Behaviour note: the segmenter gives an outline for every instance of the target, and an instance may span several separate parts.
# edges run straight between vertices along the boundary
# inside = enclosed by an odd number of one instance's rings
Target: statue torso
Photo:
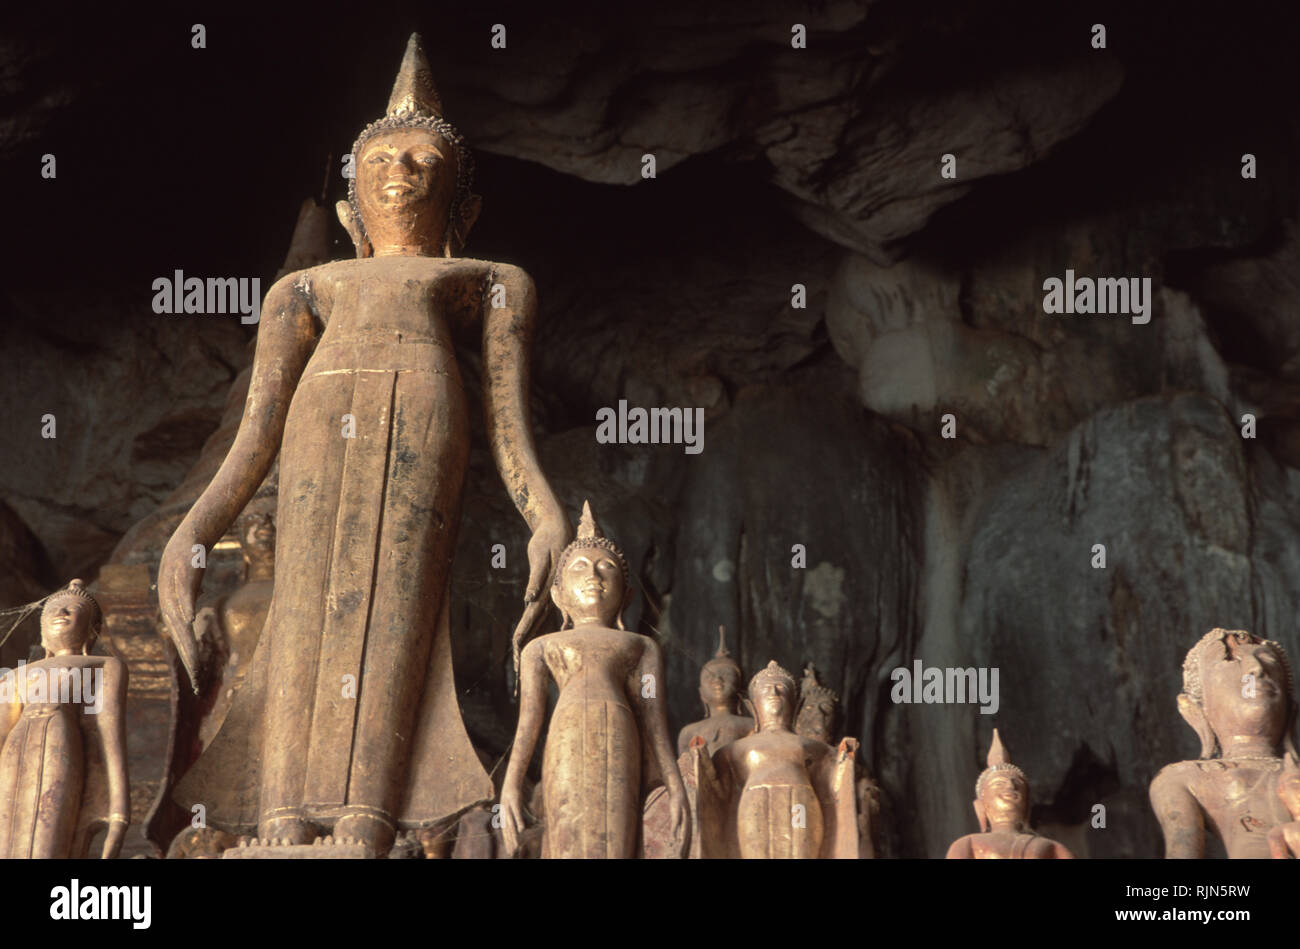
[[[1272,759],[1215,759],[1183,763],[1189,790],[1205,811],[1207,828],[1219,836],[1230,858],[1265,858],[1269,857],[1267,835],[1273,827],[1291,820],[1275,791],[1283,760]]]
[[[307,296],[324,328],[323,341],[347,338],[362,341],[369,332],[386,339],[389,334],[402,334],[407,338],[434,337],[450,345],[452,333],[474,324],[482,310],[493,266],[490,262],[465,258],[385,257],[332,262],[300,272],[293,281]]]
[[[707,718],[690,724],[683,728],[678,739],[679,754],[685,751],[693,737],[699,736],[704,738],[707,744],[707,751],[711,755],[732,742],[749,735],[754,726],[753,720],[748,717],[731,713],[723,715],[711,715]]]
[[[742,790],[762,786],[778,787],[812,785],[814,772],[823,760],[828,749],[822,743],[806,740],[791,732],[767,732],[747,736],[726,747],[723,752],[726,756],[733,775]]]
[[[632,680],[644,649],[644,637],[627,631],[597,627],[583,627],[550,634],[540,638],[542,657],[561,691],[556,707],[576,701],[612,701],[627,705],[640,691],[640,683]]]

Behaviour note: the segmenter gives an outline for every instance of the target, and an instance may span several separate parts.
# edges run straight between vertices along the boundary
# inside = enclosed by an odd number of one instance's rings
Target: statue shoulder
[[[1199,761],[1189,760],[1165,765],[1150,782],[1149,793],[1152,799],[1182,790],[1191,793],[1191,787],[1198,779],[1202,772]]]

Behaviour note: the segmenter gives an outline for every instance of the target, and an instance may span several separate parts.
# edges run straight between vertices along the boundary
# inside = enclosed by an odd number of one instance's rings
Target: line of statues
[[[774,660],[744,681],[720,629],[717,650],[699,674],[704,717],[670,738],[659,644],[623,626],[634,589],[626,559],[585,504],[576,534],[539,464],[530,424],[528,359],[538,307],[532,280],[518,266],[458,256],[479,213],[470,152],[443,114],[418,37],[411,36],[385,115],[362,131],[353,147],[349,198],[337,207],[357,256],[286,274],[266,294],[242,422],[223,463],[166,545],[157,574],[161,622],[203,716],[191,760],[169,793],[179,812],[203,817],[162,843],[176,856],[321,858],[540,852],[542,857],[857,858],[878,853],[881,796],[850,738],[833,739],[837,697],[808,666],[800,683]],[[104,622],[99,606],[79,580],[47,598],[40,620],[45,658],[0,675],[0,856],[80,857],[103,828],[102,857],[118,854],[129,817],[123,662],[90,653]],[[1216,628],[1188,653],[1178,708],[1201,740],[1201,756],[1163,768],[1149,791],[1171,857],[1203,857],[1207,829],[1220,836],[1231,858],[1300,855],[1300,768],[1291,736],[1296,709],[1291,668],[1279,643]],[[486,432],[498,470],[530,532],[528,581],[514,637],[520,718],[499,793],[466,733],[454,687],[449,631],[449,581],[468,463],[471,424],[454,343],[476,332],[481,337]],[[973,802],[981,830],[951,844],[951,858],[1071,858],[1069,849],[1029,829],[1029,785],[996,733]],[[243,587],[205,607],[199,604],[205,558],[243,513],[239,537],[247,565]],[[561,617],[559,630],[536,636],[552,602]],[[250,506],[278,461],[278,489]],[[527,779],[537,745],[542,744],[541,783]],[[558,695],[546,725],[550,686]]]

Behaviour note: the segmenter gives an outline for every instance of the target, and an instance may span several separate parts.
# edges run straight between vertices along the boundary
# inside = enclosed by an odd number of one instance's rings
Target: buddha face
[[[1016,772],[1008,770],[993,771],[983,782],[979,802],[989,823],[994,825],[1024,821],[1027,817],[1028,809],[1028,791],[1027,782]]]
[[[829,743],[834,710],[834,703],[829,699],[819,699],[807,703],[800,709],[796,731],[805,737],[812,738]]]
[[[621,566],[616,557],[603,548],[593,546],[573,549],[565,561],[559,580],[559,589],[554,594],[557,605],[578,625],[591,622],[611,627],[621,608],[625,593]]]
[[[1204,716],[1221,743],[1240,737],[1265,737],[1275,743],[1282,738],[1291,699],[1286,691],[1286,675],[1279,659],[1270,646],[1229,635],[1223,646],[1223,656],[1214,647],[1207,647],[1200,663]]]
[[[761,675],[755,679],[751,685],[751,700],[760,727],[781,724],[788,729],[792,718],[794,699],[794,687],[791,682],[780,676]]]
[[[702,700],[707,706],[714,707],[725,706],[731,709],[740,687],[740,672],[731,662],[711,660],[701,670],[699,694]]]
[[[378,256],[394,245],[439,247],[444,238],[456,189],[458,157],[455,148],[434,130],[413,128],[380,131],[367,139],[356,159],[356,196],[364,228]]]
[[[240,542],[243,553],[250,560],[266,560],[274,557],[276,533],[273,515],[266,513],[245,515],[240,524]]]
[[[45,649],[54,654],[67,654],[81,651],[92,636],[91,626],[95,609],[91,603],[79,596],[65,594],[48,601],[42,613],[41,628],[41,640]]]

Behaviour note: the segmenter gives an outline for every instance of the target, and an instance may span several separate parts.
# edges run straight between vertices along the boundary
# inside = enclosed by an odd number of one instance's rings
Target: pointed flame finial
[[[584,500],[583,508],[576,535],[576,540],[590,540],[605,537],[594,517],[588,500]]]
[[[987,758],[987,765],[991,768],[1010,763],[1009,756],[1005,747],[1002,742],[997,728],[993,728],[993,733],[992,740]]]
[[[717,650],[714,657],[716,659],[722,659],[729,658],[731,654],[727,648],[725,642],[725,626],[719,625],[718,629],[719,635],[719,642]]]
[[[386,113],[389,118],[442,117],[442,107],[422,45],[419,33],[411,33],[401,65],[390,96]]]

